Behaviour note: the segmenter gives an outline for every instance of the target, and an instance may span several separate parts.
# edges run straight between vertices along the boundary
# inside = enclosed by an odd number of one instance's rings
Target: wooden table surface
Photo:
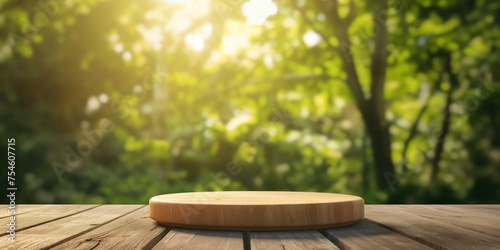
[[[227,249],[360,249],[500,249],[500,205],[366,205],[364,220],[352,226],[325,230],[270,232],[244,232],[191,230],[165,227],[148,218],[148,207],[143,205],[18,205],[16,221],[16,243],[8,242],[7,224],[9,220],[6,205],[0,205],[0,227],[4,227],[0,232],[0,249],[184,249],[188,250]]]

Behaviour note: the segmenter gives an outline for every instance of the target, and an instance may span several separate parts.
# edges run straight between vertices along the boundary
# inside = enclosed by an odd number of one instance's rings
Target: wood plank
[[[44,209],[51,206],[53,207],[55,205],[16,205],[16,215],[26,213],[40,209]],[[0,219],[3,218],[10,217],[10,215],[8,213],[7,205],[4,210],[3,208],[0,213]]]
[[[34,249],[47,248],[51,247],[87,232],[113,220],[125,214],[138,209],[143,206],[137,205],[104,205],[58,220],[24,230],[16,233],[16,243],[8,243],[5,241],[0,241],[0,249]]]
[[[433,249],[414,240],[367,221],[362,221],[350,226],[324,230],[325,234],[329,240],[340,246],[341,249],[351,249],[349,250],[365,249]]]
[[[499,212],[500,205],[474,205],[470,204],[472,205],[448,205],[456,208],[467,209],[472,209],[484,212],[490,214],[495,214],[496,216],[500,216],[500,210]]]
[[[396,232],[411,238],[431,247],[441,249],[497,249],[500,244],[500,238],[488,235],[448,224],[440,221],[422,217],[410,212],[404,210],[393,205],[372,205],[365,208],[366,211],[365,218],[371,221],[375,222]]]
[[[458,209],[468,209],[475,211],[475,213],[482,213],[486,214],[490,216],[494,216],[495,218],[499,218],[500,216],[500,205],[460,205],[455,207]],[[454,207],[456,206],[451,206],[451,205],[449,206]]]
[[[230,250],[244,249],[243,244],[243,234],[240,232],[218,231],[190,230],[188,229],[172,229],[153,249],[182,250],[205,250],[209,249]]]
[[[97,205],[65,205],[51,206],[47,205],[43,207],[32,211],[19,214],[16,214],[16,231],[18,232],[28,228],[36,226],[45,223],[63,218],[74,214],[97,207]],[[2,218],[0,221],[0,225],[8,224],[11,218]],[[0,236],[6,235],[9,233],[0,231]]]
[[[250,239],[251,249],[254,250],[263,249],[261,250],[276,249],[296,250],[313,249],[317,250],[322,249],[340,249],[326,238],[318,231],[290,231],[288,232],[254,232],[250,233]]]
[[[497,211],[485,211],[474,206],[460,206],[460,207],[452,205],[413,205],[411,206],[399,206],[397,207],[403,210],[415,214],[422,217],[439,221],[486,234],[500,238],[500,206],[497,206]]]
[[[132,212],[107,224],[100,227],[54,247],[53,249],[139,249],[145,249],[152,241],[155,245],[159,240],[165,236],[169,229],[156,223],[156,222],[148,217],[148,207],[145,206],[140,209]]]

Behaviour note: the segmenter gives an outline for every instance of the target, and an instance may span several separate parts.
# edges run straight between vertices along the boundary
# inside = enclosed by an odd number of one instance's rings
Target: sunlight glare
[[[266,66],[266,68],[270,69],[274,67],[274,60],[272,56],[268,55],[267,54],[264,58],[264,62]]]
[[[108,98],[107,94],[103,93],[101,93],[98,98],[99,102],[104,104],[108,102],[109,98]]]
[[[123,51],[124,47],[122,43],[119,43],[115,44],[113,48],[116,53],[121,53]]]
[[[205,25],[204,23],[202,30],[202,34],[205,39],[211,36],[213,29],[212,25],[210,23],[206,23]]]
[[[276,14],[278,9],[276,4],[271,0],[249,0],[243,4],[242,9],[243,14],[247,17],[247,23],[251,25],[261,25],[265,22],[268,17]]]
[[[321,36],[317,33],[311,30],[304,34],[303,39],[304,43],[309,47],[313,47],[319,44],[321,40]]]
[[[86,111],[88,114],[91,113],[96,110],[99,109],[100,105],[99,99],[94,96],[91,96],[88,100],[86,108]]]
[[[172,5],[178,5],[187,4],[191,1],[183,0],[162,0],[164,3]]]
[[[159,26],[155,26],[148,30],[145,26],[141,25],[139,27],[138,25],[138,30],[143,36],[146,40],[153,48],[153,49],[157,51],[161,49],[161,44],[163,39],[162,35],[162,31],[160,27]]]
[[[211,0],[199,0],[195,1],[185,1],[181,8],[173,13],[168,17],[168,21],[165,26],[167,31],[174,33],[179,34],[185,31],[192,26],[194,21],[199,19],[204,18],[210,15],[211,4]]]
[[[186,36],[185,41],[188,46],[195,51],[199,52],[203,50],[205,44],[203,39],[201,36],[197,35],[190,34]]]
[[[122,55],[123,60],[125,61],[129,61],[132,59],[132,55],[131,52],[127,51],[125,51]]]
[[[226,124],[226,128],[228,131],[232,131],[239,127],[241,125],[247,123],[251,120],[251,116],[249,114],[245,113],[240,113],[235,116]]]
[[[114,33],[110,34],[108,38],[111,43],[117,43],[119,39],[119,37],[117,33]]]

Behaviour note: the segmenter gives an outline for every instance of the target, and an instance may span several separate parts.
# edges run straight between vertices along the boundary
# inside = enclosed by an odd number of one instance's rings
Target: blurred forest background
[[[346,193],[360,195],[369,203],[500,203],[500,21],[500,2],[483,0],[446,1],[388,0],[371,1],[329,0],[294,1],[284,0],[143,0],[0,0],[0,152],[7,152],[7,138],[15,138],[17,203],[146,203],[150,197],[162,193],[216,190],[296,190]],[[7,190],[7,168],[4,164],[0,189]],[[8,202],[3,194],[0,201]]]

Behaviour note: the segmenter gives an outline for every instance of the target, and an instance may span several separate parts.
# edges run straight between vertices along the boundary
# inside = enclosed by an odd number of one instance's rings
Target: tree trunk
[[[380,114],[377,114],[375,110],[378,109],[374,106],[368,106],[364,112],[362,112],[363,120],[369,137],[371,141],[372,149],[372,154],[376,169],[375,175],[378,188],[383,190],[389,188],[389,184],[385,177],[387,173],[395,174],[395,170],[391,153],[391,143],[388,123],[384,116],[382,120]]]
[[[387,1],[378,1],[373,6],[376,11],[373,12],[374,32],[374,49],[371,58],[371,67],[370,74],[371,78],[370,93],[370,97],[366,102],[366,106],[361,110],[364,122],[372,143],[372,149],[374,162],[377,170],[375,175],[377,182],[378,189],[387,189],[390,185],[385,178],[388,173],[395,174],[395,170],[392,158],[391,142],[390,138],[389,125],[385,115],[386,111],[386,104],[384,95],[388,52],[387,46],[388,42],[388,34],[386,20],[387,16],[382,14],[388,9]]]
[[[387,189],[390,185],[385,178],[388,173],[394,175],[395,173],[394,165],[392,161],[390,136],[389,131],[389,125],[385,116],[386,106],[385,108],[384,88],[386,75],[387,59],[388,54],[387,45],[388,41],[386,20],[387,16],[385,14],[388,8],[387,0],[379,0],[372,6],[374,10],[372,16],[374,23],[374,49],[371,58],[371,66],[370,71],[371,81],[369,98],[366,97],[360,82],[353,55],[351,50],[353,46],[350,40],[348,30],[356,15],[356,12],[354,0],[349,0],[349,11],[345,18],[340,18],[337,0],[329,1],[317,0],[313,2],[326,16],[335,30],[335,34],[339,42],[338,51],[341,58],[344,70],[347,76],[346,82],[358,108],[361,114],[366,130],[371,141],[377,183],[378,189]],[[368,49],[366,41],[361,46]]]

